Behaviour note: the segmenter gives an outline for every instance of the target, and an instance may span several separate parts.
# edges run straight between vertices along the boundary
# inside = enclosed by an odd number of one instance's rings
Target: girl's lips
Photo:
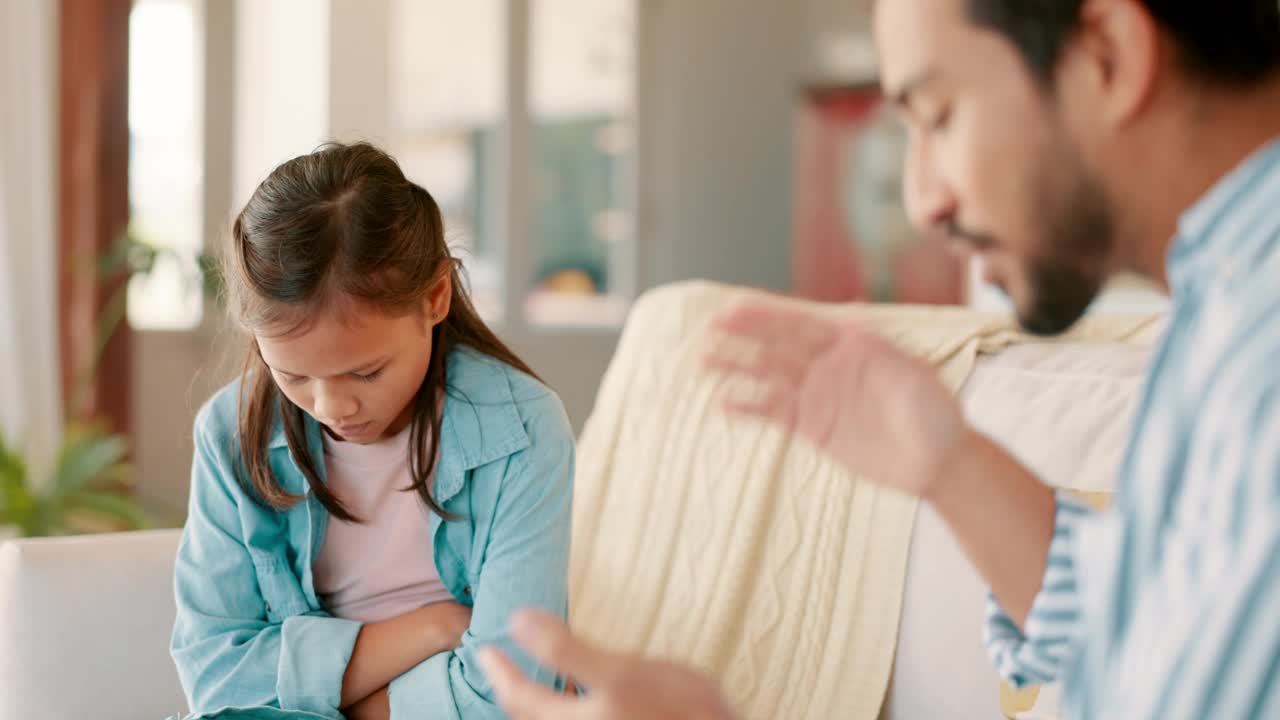
[[[344,437],[357,437],[369,429],[371,422],[360,423],[362,424],[340,426],[333,428],[334,432]]]

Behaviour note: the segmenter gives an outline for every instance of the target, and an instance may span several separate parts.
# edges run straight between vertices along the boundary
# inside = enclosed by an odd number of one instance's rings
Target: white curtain
[[[57,4],[40,0],[0,0],[0,426],[9,442],[26,451],[37,477],[50,459],[59,437],[61,420],[57,341],[57,241],[54,218],[58,122],[55,103],[57,96]]]

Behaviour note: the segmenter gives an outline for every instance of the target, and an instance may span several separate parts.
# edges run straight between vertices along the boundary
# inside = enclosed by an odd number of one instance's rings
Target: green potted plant
[[[39,482],[24,459],[0,432],[0,534],[24,537],[142,529],[150,525],[149,516],[129,494],[133,485],[132,467],[126,462],[127,442],[123,437],[106,432],[102,425],[67,425],[49,477]]]
[[[0,540],[18,536],[44,536],[143,529],[153,524],[150,515],[133,494],[135,483],[132,466],[127,462],[128,440],[123,436],[111,433],[103,423],[71,421],[67,423],[47,477],[34,477],[33,463],[0,431]],[[108,278],[125,278],[149,274],[158,258],[167,252],[137,238],[135,234],[126,231],[117,243],[89,268]],[[79,416],[85,391],[91,385],[104,348],[125,317],[127,282],[121,281],[97,318],[97,342],[91,362],[68,401],[67,417]]]

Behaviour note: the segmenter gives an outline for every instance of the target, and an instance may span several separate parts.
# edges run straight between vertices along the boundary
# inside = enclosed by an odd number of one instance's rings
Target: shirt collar
[[[1167,267],[1170,286],[1175,296],[1187,288],[1194,278],[1203,274],[1208,264],[1236,251],[1241,238],[1229,237],[1218,232],[1222,222],[1250,198],[1252,192],[1264,185],[1267,178],[1280,171],[1280,140],[1273,140],[1256,151],[1220,180],[1179,218],[1177,234],[1168,252]]]

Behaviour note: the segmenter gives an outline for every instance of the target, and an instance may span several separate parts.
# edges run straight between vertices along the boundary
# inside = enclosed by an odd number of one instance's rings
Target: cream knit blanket
[[[914,499],[851,478],[807,444],[757,423],[727,420],[716,407],[721,382],[698,372],[708,319],[757,292],[702,283],[689,283],[656,290],[637,302],[579,445],[570,589],[572,624],[579,633],[604,646],[692,664],[718,677],[731,701],[745,718],[876,718],[884,698],[893,660],[909,544],[916,506]],[[979,354],[1020,340],[1008,319],[959,309],[814,304],[778,298],[779,302],[840,315],[855,315],[905,349],[934,362],[947,386],[958,392]],[[1071,337],[1115,340],[1156,331],[1150,320],[1086,321]]]

